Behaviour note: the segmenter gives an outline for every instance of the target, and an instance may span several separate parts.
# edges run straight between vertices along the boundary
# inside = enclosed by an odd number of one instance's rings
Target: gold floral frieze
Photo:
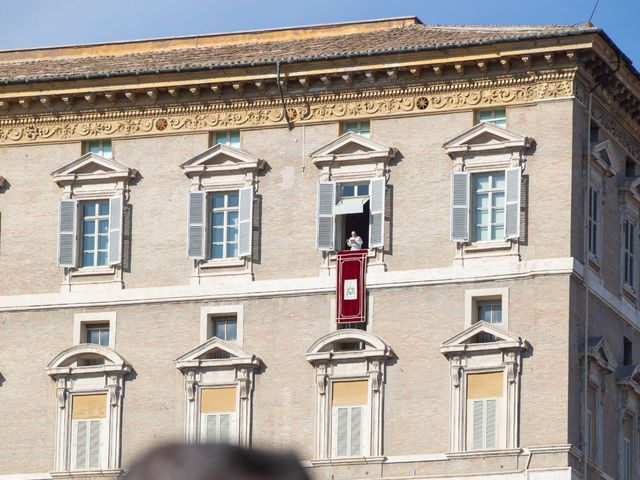
[[[235,101],[213,99],[209,102],[161,106],[114,108],[102,111],[88,110],[68,113],[13,116],[0,117],[0,145],[77,140],[106,137],[126,137],[171,134],[233,128],[249,128],[286,125],[281,100],[277,98],[240,99]],[[299,124],[350,119],[386,117],[532,102],[540,100],[569,97],[573,95],[575,71],[571,70],[542,74],[533,74],[517,78],[512,77],[474,80],[462,80],[439,83],[395,87],[289,96],[285,101],[289,119],[294,125]]]

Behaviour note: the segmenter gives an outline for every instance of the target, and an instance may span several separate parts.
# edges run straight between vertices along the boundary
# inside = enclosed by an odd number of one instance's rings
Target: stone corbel
[[[56,395],[58,406],[60,409],[64,409],[66,405],[67,390],[66,385],[66,378],[59,378],[57,382]]]
[[[187,396],[187,400],[191,402],[195,400],[195,374],[193,370],[189,370],[186,374],[185,379],[185,388]]]
[[[326,389],[328,381],[327,377],[326,364],[318,364],[316,370],[316,380],[318,391],[320,395],[326,395]]]
[[[237,370],[237,379],[239,386],[239,395],[241,399],[246,399],[249,397],[251,385],[251,381],[249,377],[249,372],[247,368],[241,368]]]

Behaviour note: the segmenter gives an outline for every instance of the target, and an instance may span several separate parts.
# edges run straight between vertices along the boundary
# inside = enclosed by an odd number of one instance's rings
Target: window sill
[[[123,469],[105,469],[99,470],[70,471],[58,472],[52,472],[50,475],[52,479],[63,479],[67,480],[78,479],[93,479],[97,478],[112,479],[119,479],[123,473]]]
[[[486,457],[509,456],[517,456],[522,454],[522,449],[518,448],[512,448],[510,449],[496,449],[476,450],[472,450],[457,452],[449,452],[444,454],[449,458],[465,458]]]
[[[231,258],[233,259],[214,260],[210,260],[204,261],[200,264],[200,268],[206,269],[213,268],[238,267],[244,266],[245,262],[244,258]]]
[[[358,457],[337,457],[326,459],[316,459],[310,460],[311,465],[316,466],[350,465],[359,464],[381,464],[385,462],[386,457],[382,456],[360,456]]]
[[[72,277],[89,276],[112,275],[115,273],[115,266],[109,266],[107,267],[82,267],[70,270],[70,274]]]
[[[589,254],[589,261],[588,259],[589,266],[593,271],[599,274],[600,272],[600,260],[596,257],[591,254]]]
[[[635,306],[637,302],[637,294],[635,290],[631,287],[625,284],[623,287],[622,296],[624,300],[631,304]]]
[[[464,245],[465,252],[482,252],[500,250],[507,250],[512,248],[512,240],[505,240],[503,241],[477,242]]]

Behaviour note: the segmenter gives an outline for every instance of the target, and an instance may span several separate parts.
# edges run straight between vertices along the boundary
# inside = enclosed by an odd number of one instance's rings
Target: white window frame
[[[214,332],[213,329],[212,319],[218,317],[235,316],[237,322],[236,333],[236,340],[231,342],[243,347],[244,343],[244,332],[243,304],[237,304],[235,305],[226,305],[202,306],[200,312],[200,343],[203,344],[213,337]]]
[[[622,205],[621,230],[620,278],[621,290],[625,299],[633,303],[637,296],[640,279],[640,265],[638,253],[638,249],[640,246],[640,224],[636,210],[628,203]],[[624,228],[627,221],[633,228],[633,232],[630,239],[633,253],[629,252],[627,248],[628,235]],[[630,280],[625,276],[625,268],[626,262],[630,262],[632,269]]]
[[[108,425],[105,418],[101,418],[97,419],[71,420],[71,443],[70,450],[71,464],[70,471],[102,470],[105,464],[104,460],[108,454],[107,442],[105,442],[105,438],[108,432]],[[96,421],[99,421],[99,442],[98,451],[99,457],[98,466],[93,469],[90,463],[90,456],[87,455],[87,465],[80,468],[77,463],[77,452],[78,448],[77,429],[77,424],[81,422],[88,424],[89,429],[92,422]],[[91,436],[89,431],[87,435],[86,444],[85,448],[90,452],[90,446]]]
[[[590,182],[589,191],[589,199],[588,222],[589,226],[588,231],[589,235],[588,242],[588,252],[590,260],[598,264],[600,263],[602,252],[602,230],[603,220],[602,216],[603,208],[603,190],[601,181],[594,179]],[[593,194],[596,193],[598,198],[594,204]],[[594,246],[591,241],[594,236],[595,238],[596,245]],[[591,232],[594,226],[596,229],[595,235]]]
[[[189,443],[199,443],[202,438],[201,434],[202,416],[200,409],[200,392],[202,388],[236,387],[236,420],[232,437],[239,446],[250,447],[251,443],[251,428],[253,405],[253,395],[255,371],[263,364],[260,359],[242,349],[234,343],[224,341],[213,337],[179,358],[175,362],[176,368],[180,370],[184,377],[186,398],[185,407],[185,440]],[[209,358],[210,354],[219,351],[226,353],[224,357]]]
[[[237,439],[235,436],[237,429],[237,411],[231,412],[200,413],[200,424],[199,443],[211,443],[209,442],[220,443],[237,444]],[[220,437],[220,417],[223,415],[229,415],[229,437],[227,442],[221,442]],[[216,439],[209,439],[205,433],[208,432],[208,426],[209,417],[213,416],[217,417]]]
[[[471,450],[469,443],[468,420],[467,375],[473,374],[503,372],[503,393],[498,418],[497,444],[495,450],[513,449],[519,447],[519,425],[520,403],[519,398],[521,370],[521,360],[523,352],[528,349],[528,343],[520,337],[508,333],[502,329],[484,322],[477,322],[446,341],[440,348],[441,353],[449,360],[451,384],[450,389],[451,397],[450,452],[476,452],[482,456],[483,450]],[[496,341],[483,343],[469,343],[479,335],[491,336]]]
[[[84,141],[82,146],[83,154],[89,153],[93,153],[102,157],[110,160],[115,158],[114,153],[113,147],[113,143],[112,139],[108,138],[100,139],[88,140]],[[99,152],[90,152],[90,142],[98,142],[99,146]],[[109,144],[110,153],[107,155],[104,154],[104,145],[108,142]]]
[[[492,234],[491,232],[493,224],[491,220],[494,209],[492,205],[493,196],[498,193],[502,193],[504,199],[503,204],[503,220],[502,224],[503,230],[505,229],[506,209],[506,170],[498,170],[494,171],[473,173],[470,178],[471,198],[470,219],[471,227],[470,231],[471,243],[479,244],[484,243],[505,242],[504,234],[501,238],[491,238]],[[488,176],[490,182],[492,185],[495,174],[503,174],[504,187],[501,190],[490,186],[488,189],[480,190],[480,194],[487,194],[488,202],[488,216],[489,224],[480,225],[489,229],[489,238],[486,240],[478,240],[476,230],[478,226],[475,219],[478,207],[477,203],[478,189],[474,188],[475,180],[478,176]]]
[[[359,458],[363,456],[363,452],[367,452],[370,448],[367,444],[369,439],[369,432],[368,430],[370,423],[368,416],[370,409],[368,404],[360,405],[348,405],[332,406],[331,413],[331,428],[332,432],[331,439],[332,458],[350,458],[357,457]],[[342,456],[338,451],[339,434],[338,415],[338,410],[344,408],[348,409],[347,445],[348,454]],[[361,408],[361,414],[360,451],[356,454],[351,453],[352,440],[351,429],[351,419],[353,408]]]
[[[78,344],[61,352],[47,365],[47,373],[56,383],[56,396],[57,404],[55,458],[54,473],[70,473],[74,466],[72,443],[72,400],[74,395],[106,394],[106,413],[101,460],[100,470],[104,473],[116,476],[122,473],[121,458],[122,400],[124,396],[125,375],[133,369],[117,352],[110,348],[92,344]],[[82,360],[86,356],[103,358],[101,363],[85,366]]]
[[[314,366],[316,375],[316,436],[314,465],[336,464],[344,457],[335,457],[333,448],[334,436],[332,421],[333,416],[332,387],[335,382],[364,380],[368,380],[368,402],[365,415],[366,423],[364,429],[367,433],[367,438],[363,445],[362,455],[358,457],[367,463],[383,461],[382,442],[383,405],[386,365],[393,354],[391,348],[379,338],[362,330],[350,329],[341,329],[326,335],[317,340],[306,352],[306,360]],[[344,342],[361,342],[366,347],[362,350],[334,350],[334,344]]]
[[[490,301],[492,300],[500,301],[502,305],[502,322],[493,324],[506,331],[509,331],[509,312],[510,290],[508,286],[503,288],[497,288],[475,289],[465,290],[465,315],[464,328],[468,328],[478,321],[478,301]]]
[[[466,443],[468,451],[491,450],[497,449],[498,445],[502,444],[504,440],[498,437],[503,432],[500,426],[500,422],[502,411],[502,407],[503,399],[500,397],[486,397],[488,398],[471,399],[467,399],[466,404],[466,415],[467,419],[466,432]],[[474,427],[475,429],[474,418],[475,414],[473,404],[478,401],[483,402],[483,408],[485,416],[486,414],[486,410],[487,402],[492,400],[496,402],[496,410],[494,430],[495,434],[495,445],[490,447],[485,444],[480,447],[476,447],[474,440]],[[483,432],[483,443],[486,442],[486,428],[487,424],[485,420],[482,426]],[[471,372],[465,372],[466,375]]]
[[[498,127],[507,129],[507,110],[505,106],[501,108],[489,109],[481,109],[476,111],[476,124],[485,123],[490,123]],[[486,112],[490,112],[492,116],[488,119],[482,120],[480,118],[480,114]],[[497,111],[504,112],[504,116],[496,116]],[[498,122],[503,122],[505,125],[499,125]]]
[[[213,146],[217,144],[225,145],[234,148],[240,149],[242,142],[242,131],[238,129],[234,130],[215,131],[211,133],[211,145]],[[238,140],[236,144],[232,141],[232,135],[234,132],[238,132]],[[218,142],[218,135],[226,137],[224,142]]]
[[[106,203],[109,207],[109,199],[93,199],[91,200],[85,200],[79,203],[78,208],[78,259],[79,269],[95,270],[109,267],[109,213],[102,215],[99,214],[99,205]],[[92,265],[84,265],[85,239],[84,223],[89,220],[93,222],[95,230],[93,235],[94,241],[94,247],[92,252],[94,256],[94,260]],[[106,254],[106,262],[102,265],[97,265],[97,255],[102,250],[98,248],[100,235],[99,228],[100,221],[107,220],[107,228],[106,235],[107,239]],[[96,209],[96,214],[92,216],[85,216],[84,209],[87,204],[93,204]]]
[[[207,195],[208,236],[207,248],[208,246],[208,258],[212,261],[224,261],[232,259],[239,259],[238,251],[239,245],[238,233],[239,227],[239,215],[240,211],[239,200],[240,194],[239,190],[231,190],[227,191],[212,192]],[[213,217],[215,213],[222,213],[224,220],[222,226],[217,228],[223,228],[223,239],[222,243],[223,251],[223,256],[214,258],[213,253],[213,248],[214,244],[213,237],[214,230]],[[238,216],[238,220],[235,225],[236,229],[236,242],[230,242],[227,237],[227,228],[229,227],[228,214],[236,211]],[[225,205],[222,207],[213,207],[213,198],[217,195],[223,195]],[[229,195],[235,193],[238,198],[238,205],[234,207],[228,206]],[[227,256],[227,246],[234,243],[236,246],[236,256]],[[218,244],[221,242],[214,242]]]
[[[85,343],[86,335],[86,326],[94,324],[104,324],[108,323],[109,327],[109,348],[115,351],[116,345],[117,312],[114,311],[110,312],[102,312],[80,313],[74,314],[73,333],[73,345],[77,345]]]
[[[358,120],[349,120],[341,122],[340,127],[340,134],[351,132],[355,133],[364,137],[365,138],[371,138],[372,129],[371,128],[371,119],[360,119]],[[347,124],[355,122],[356,127],[352,129],[348,129]],[[367,125],[366,127],[362,126],[366,123]]]
[[[206,195],[205,238],[205,259],[193,260],[192,265],[191,284],[195,286],[210,284],[216,284],[219,280],[219,276],[233,277],[249,281],[253,281],[252,268],[252,255],[240,257],[217,259],[211,259],[211,194],[233,191],[239,191],[246,188],[253,188],[255,197],[255,187],[257,180],[257,172],[263,168],[264,162],[251,154],[239,149],[220,144],[216,144],[192,158],[181,164],[184,174],[191,179],[190,192],[202,192]],[[255,227],[252,221],[251,228]],[[238,223],[240,229],[240,217]]]

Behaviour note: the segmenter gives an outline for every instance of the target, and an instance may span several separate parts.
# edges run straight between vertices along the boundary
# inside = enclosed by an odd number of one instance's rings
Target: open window
[[[69,348],[58,354],[47,366],[47,372],[56,383],[57,412],[56,425],[55,470],[56,478],[72,472],[99,472],[103,475],[117,476],[122,472],[120,454],[122,415],[122,401],[126,374],[131,371],[131,366],[115,351],[107,347],[95,344],[81,344]]]
[[[307,350],[306,358],[315,367],[317,391],[316,412],[316,459],[313,463],[334,462],[339,459],[352,458],[366,458],[368,462],[382,459],[382,436],[383,402],[386,364],[393,354],[389,346],[380,339],[364,331],[352,329],[342,329],[321,337]]]
[[[483,321],[478,321],[443,344],[439,349],[449,359],[451,378],[451,422],[450,431],[451,451],[456,452],[518,448],[520,371],[522,353],[527,347],[526,342],[509,334],[503,330]]]
[[[246,352],[236,344],[213,337],[176,360],[175,364],[184,376],[186,400],[186,411],[185,438],[188,443],[224,442],[249,447],[251,443],[251,425],[252,401],[255,371],[260,367],[261,361],[254,355]]]

